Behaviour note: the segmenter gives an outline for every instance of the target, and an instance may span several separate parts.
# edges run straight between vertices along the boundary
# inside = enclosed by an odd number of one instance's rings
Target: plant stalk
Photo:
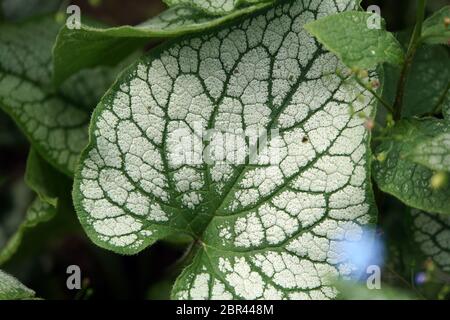
[[[422,31],[422,26],[425,16],[425,12],[426,0],[418,0],[416,23],[413,34],[409,43],[403,66],[401,72],[399,81],[397,87],[397,93],[394,104],[394,120],[399,121],[401,118],[403,104],[404,92],[406,84],[407,77],[413,61],[415,54],[420,43]]]
[[[361,86],[373,95],[381,104],[388,112],[393,113],[394,111],[394,109],[390,106],[388,102],[383,99],[379,94],[368,85],[366,84],[360,79],[356,76],[354,78],[359,85]]]

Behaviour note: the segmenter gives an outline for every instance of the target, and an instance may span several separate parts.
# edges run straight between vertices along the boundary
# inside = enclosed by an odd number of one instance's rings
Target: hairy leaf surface
[[[437,188],[432,188],[431,179],[434,172],[427,167],[414,162],[409,157],[413,149],[426,141],[442,134],[450,134],[450,127],[446,121],[428,119],[426,120],[404,120],[400,122],[391,130],[387,139],[377,148],[376,153],[384,156],[378,158],[386,158],[381,161],[374,162],[374,174],[376,182],[382,191],[392,194],[406,204],[412,207],[431,212],[444,213],[450,214],[450,185],[445,183]],[[430,167],[443,165],[440,160],[446,161],[442,155],[430,153],[428,157],[424,154],[420,159]]]
[[[346,68],[335,56],[322,48],[303,28],[304,23],[342,10],[355,9],[355,1],[320,0],[308,2],[298,1],[286,2],[233,26],[203,35],[176,41],[151,53],[126,71],[100,102],[93,115],[88,148],[83,152],[79,169],[75,176],[74,201],[81,222],[90,238],[100,246],[125,254],[136,253],[159,239],[172,234],[187,233],[195,239],[193,261],[178,278],[173,291],[173,298],[316,299],[333,298],[337,293],[327,280],[330,275],[351,274],[356,270],[339,248],[345,243],[359,241],[366,226],[375,218],[369,175],[369,134],[363,125],[365,121],[349,111],[373,113],[373,98],[352,80],[342,78]],[[269,136],[267,145],[255,155],[247,144],[234,144],[226,153],[247,159],[242,163],[220,157],[223,133],[232,135],[238,131],[279,129],[279,135]],[[179,148],[190,148],[184,138],[191,137],[194,143],[201,139],[198,130],[216,129],[207,141],[200,141],[201,150],[194,148],[193,157],[201,156],[201,162],[188,162]],[[269,163],[271,153],[279,157],[279,162]],[[253,154],[255,162],[248,161]]]
[[[99,69],[79,73],[70,79],[59,89],[52,89],[51,47],[60,27],[52,17],[42,17],[19,24],[0,24],[0,107],[10,114],[38,152],[53,165],[66,174],[72,175],[80,153],[87,143],[87,127],[91,110],[96,104],[99,98],[111,84],[117,71],[113,70]]]
[[[305,28],[312,34],[327,48],[338,55],[347,66],[357,68],[370,69],[376,67],[379,63],[386,62],[395,65],[401,65],[403,61],[404,55],[403,51],[399,43],[395,38],[393,34],[383,29],[373,28],[369,28],[368,22],[372,15],[371,13],[357,12],[344,12],[339,14],[328,16],[308,24]]]
[[[35,292],[24,285],[14,277],[0,270],[0,300],[12,300],[31,299],[35,297]]]
[[[155,17],[136,26],[124,26],[109,28],[100,28],[82,24],[80,29],[70,29],[64,26],[59,33],[53,52],[53,62],[55,70],[55,82],[60,83],[71,75],[83,69],[103,65],[115,65],[132,52],[147,43],[150,38],[163,38],[179,36],[190,33],[204,31],[268,6],[268,4],[259,4],[237,10],[224,16],[216,17],[207,16],[197,9],[183,6],[176,6],[167,10]]]

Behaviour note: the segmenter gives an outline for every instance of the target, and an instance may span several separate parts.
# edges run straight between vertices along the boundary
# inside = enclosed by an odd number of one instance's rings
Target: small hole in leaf
[[[307,143],[309,140],[305,135],[302,139],[302,143]]]

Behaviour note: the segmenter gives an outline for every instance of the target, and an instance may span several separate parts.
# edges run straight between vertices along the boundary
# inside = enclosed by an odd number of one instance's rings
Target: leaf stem
[[[397,93],[394,104],[394,120],[400,120],[402,112],[404,92],[406,84],[407,77],[413,61],[415,54],[420,43],[421,36],[422,32],[422,25],[424,20],[425,14],[425,10],[426,0],[418,0],[417,15],[415,28],[408,47],[403,66],[401,72],[399,81],[397,87]]]
[[[388,102],[384,100],[381,96],[368,85],[362,81],[359,77],[355,75],[354,77],[358,84],[360,85],[373,95],[389,112],[394,113],[394,109],[390,106]]]

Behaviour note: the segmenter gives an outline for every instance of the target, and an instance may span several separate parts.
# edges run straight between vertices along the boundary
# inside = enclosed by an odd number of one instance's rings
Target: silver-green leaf
[[[119,253],[132,254],[169,235],[184,233],[195,239],[192,262],[179,277],[172,292],[173,298],[274,299],[323,299],[336,297],[336,291],[331,284],[331,276],[353,274],[357,268],[341,248],[348,242],[358,242],[369,224],[374,221],[375,210],[370,182],[370,134],[364,126],[365,120],[354,113],[373,114],[373,97],[350,78],[343,77],[349,71],[333,54],[323,49],[303,28],[305,23],[342,10],[355,9],[357,2],[350,0],[321,0],[309,2],[289,1],[224,29],[175,41],[152,52],[125,71],[103,98],[93,114],[90,130],[90,143],[82,154],[74,185],[74,203],[81,222],[88,235],[96,244]],[[277,129],[279,134],[269,135],[267,145],[250,161],[254,154],[242,140],[227,150],[227,160],[221,159],[222,133],[234,137],[239,132]],[[207,141],[202,141],[199,130],[216,129]],[[191,141],[201,148],[188,151]],[[243,162],[235,161],[244,153],[248,153]],[[280,161],[271,162],[271,154]]]
[[[247,6],[253,4],[273,2],[276,0],[163,0],[167,5],[172,6],[176,6],[180,5],[187,6],[200,10],[209,15],[225,15],[239,9],[239,7]]]
[[[0,107],[12,117],[37,151],[49,162],[57,168],[68,175],[72,175],[80,153],[87,143],[87,127],[91,111],[100,97],[112,82],[118,70],[97,69],[77,74],[62,85],[61,89],[55,89],[52,84],[51,50],[60,26],[53,17],[45,16],[31,19],[19,24],[0,23]]]

